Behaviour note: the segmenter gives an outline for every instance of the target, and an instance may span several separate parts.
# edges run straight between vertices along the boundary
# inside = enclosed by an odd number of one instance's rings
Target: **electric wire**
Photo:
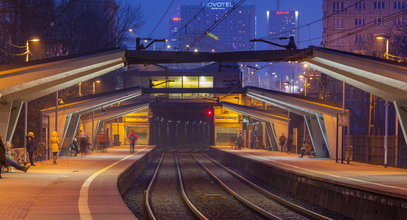
[[[211,0],[210,0],[205,3],[205,4],[193,17],[178,30],[170,35],[166,37],[169,38],[174,36],[184,29],[187,28],[188,25],[197,18],[198,15],[205,9],[207,4],[213,1]]]
[[[172,0],[161,17],[159,21],[153,29],[148,36],[149,39],[157,29],[163,20],[164,18],[167,14],[169,10],[172,6],[175,0]]]
[[[216,20],[214,24],[213,24],[209,27],[196,39],[190,44],[191,46],[189,47],[193,47],[207,36],[207,33],[212,31],[214,29],[235,10],[241,6],[246,0],[241,0],[237,3],[223,15],[220,19]]]
[[[319,22],[324,20],[337,14],[339,14],[343,13],[354,6],[365,1],[366,0],[359,0],[359,1],[354,3],[349,6],[344,8],[344,9],[336,11],[337,12],[332,13],[322,17],[321,19],[318,19],[309,23],[296,27],[286,31],[284,31],[274,34],[262,37],[263,38],[270,39],[271,37],[280,35],[285,33],[289,33],[295,30],[299,30],[300,29],[308,26]]]

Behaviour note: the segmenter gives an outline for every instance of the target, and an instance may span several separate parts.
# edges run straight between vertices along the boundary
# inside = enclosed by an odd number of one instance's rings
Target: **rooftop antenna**
[[[280,11],[280,0],[276,0],[276,11]]]

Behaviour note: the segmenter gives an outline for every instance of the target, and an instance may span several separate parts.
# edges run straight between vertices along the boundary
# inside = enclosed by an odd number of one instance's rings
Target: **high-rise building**
[[[253,45],[249,40],[255,38],[255,27],[256,23],[255,6],[243,5],[238,8],[231,13],[221,22],[214,28],[208,31],[208,28],[220,20],[234,7],[235,3],[231,1],[217,1],[206,3],[204,2],[200,5],[184,5],[180,7],[180,17],[175,17],[170,20],[170,40],[171,46],[180,50],[197,49],[200,51],[227,51],[236,50],[238,51],[254,49]]]
[[[268,29],[268,34],[271,38],[276,39],[282,37],[287,38],[291,36],[295,37],[295,41],[298,41],[298,31],[297,26],[298,28],[299,15],[298,11],[268,11],[266,12]],[[282,44],[286,45],[287,44],[287,40],[283,41],[284,43],[279,42],[281,41],[276,41],[276,43],[278,43]],[[277,49],[276,46],[271,46],[267,49]]]
[[[351,52],[382,57],[385,51],[386,42],[382,39],[387,38],[390,43],[390,54],[397,54],[398,52],[400,35],[405,34],[407,21],[406,15],[404,11],[407,6],[407,1],[403,0],[367,0],[363,1],[357,0],[323,0],[323,7],[325,17],[323,25],[323,43],[324,47]]]

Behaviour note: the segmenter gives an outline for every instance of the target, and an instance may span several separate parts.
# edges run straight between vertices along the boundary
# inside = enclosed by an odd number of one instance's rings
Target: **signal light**
[[[206,113],[207,116],[212,116],[213,115],[213,111],[211,110],[207,110]]]

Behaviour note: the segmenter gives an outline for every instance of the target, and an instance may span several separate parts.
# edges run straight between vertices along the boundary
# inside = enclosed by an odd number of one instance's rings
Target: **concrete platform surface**
[[[152,146],[137,146],[136,150],[134,154],[129,154],[129,146],[109,148],[106,152],[94,152],[85,156],[58,158],[56,166],[50,161],[38,162],[36,167],[31,167],[27,173],[16,171],[16,173],[3,173],[3,179],[0,179],[0,220],[17,219],[59,220],[72,219],[136,219],[121,198],[117,186],[117,178],[125,169],[152,149]]]
[[[400,198],[407,199],[407,170],[405,169],[389,167],[385,168],[382,166],[356,162],[351,161],[350,164],[335,163],[335,160],[319,158],[309,158],[306,156],[303,158],[299,158],[299,154],[277,152],[262,150],[254,150],[250,149],[234,150],[228,146],[215,146],[215,148],[268,164],[288,171],[310,176],[321,179],[325,181],[332,182],[336,184],[344,185],[359,189]]]

